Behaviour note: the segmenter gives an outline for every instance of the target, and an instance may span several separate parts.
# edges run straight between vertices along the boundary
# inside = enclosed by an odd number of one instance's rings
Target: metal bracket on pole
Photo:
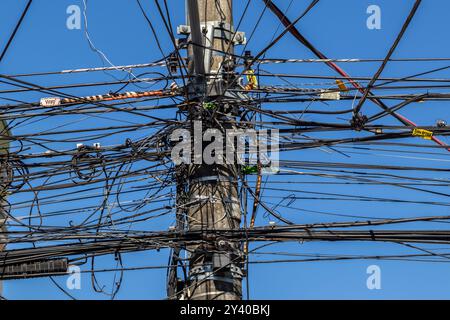
[[[194,81],[191,85],[189,92],[192,98],[204,95],[206,91],[208,96],[222,96],[225,92],[222,76],[218,70],[211,70],[212,60],[215,55],[223,55],[223,52],[214,51],[213,46],[214,40],[221,39],[229,42],[235,45],[245,45],[247,41],[244,32],[235,32],[233,27],[229,23],[225,23],[220,21],[212,21],[198,25],[198,30],[197,30],[195,18],[190,16],[190,20],[191,26],[187,25],[182,25],[177,27],[177,33],[188,37],[187,43],[193,43],[193,50],[191,59],[194,63],[195,74],[201,77],[206,76],[206,85],[202,80],[199,84]]]
[[[232,263],[227,263],[229,264],[218,266],[214,266],[211,264],[207,264],[202,266],[198,266],[191,269],[189,273],[189,278],[191,281],[195,280],[200,281],[211,280],[216,281],[233,283],[233,279],[242,279],[244,275],[243,271],[239,267]],[[221,270],[221,273],[228,273],[230,277],[224,277],[218,274],[218,270]]]
[[[234,45],[246,45],[247,41],[245,34],[245,32],[238,31],[234,31],[234,28],[227,23],[224,23],[220,21],[213,21],[206,24],[201,24],[201,28],[203,33],[208,32],[207,28],[212,25],[214,28],[213,33],[214,31],[214,39],[223,39],[227,41],[232,41]],[[191,27],[188,25],[181,25],[177,27],[177,34],[182,35],[191,36]]]

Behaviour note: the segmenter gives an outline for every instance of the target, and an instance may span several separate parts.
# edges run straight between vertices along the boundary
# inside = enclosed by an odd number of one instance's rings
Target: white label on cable
[[[59,106],[61,103],[61,99],[56,97],[51,97],[53,98],[41,98],[40,103],[40,105],[46,107]]]
[[[340,92],[324,92],[320,94],[320,98],[322,99],[331,100],[340,100]]]

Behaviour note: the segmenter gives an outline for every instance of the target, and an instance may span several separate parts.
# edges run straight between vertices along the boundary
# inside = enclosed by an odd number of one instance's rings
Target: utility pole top
[[[216,1],[187,0],[187,25],[182,25],[177,28],[177,33],[187,36],[190,44],[188,50],[189,64],[189,69],[193,79],[190,84],[189,89],[192,98],[220,97],[226,94],[226,74],[231,71],[234,71],[234,46],[247,44],[245,34],[234,30],[232,11],[232,0]]]

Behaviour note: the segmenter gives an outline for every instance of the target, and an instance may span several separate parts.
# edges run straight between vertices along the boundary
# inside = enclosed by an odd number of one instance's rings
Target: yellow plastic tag
[[[433,136],[433,132],[428,130],[420,129],[415,128],[412,133],[413,137],[414,136],[420,137],[426,140],[431,140]]]
[[[254,74],[254,70],[250,70],[252,69],[248,70],[247,69],[246,74],[248,83],[246,87],[247,87],[247,91],[248,90],[254,89],[258,87],[258,83],[257,78]]]
[[[349,91],[348,89],[342,80],[336,80],[336,84],[337,84],[339,89],[343,92],[345,92]]]

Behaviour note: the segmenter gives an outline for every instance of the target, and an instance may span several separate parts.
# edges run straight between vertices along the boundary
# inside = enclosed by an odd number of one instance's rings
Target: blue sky
[[[362,260],[358,261],[251,265],[249,273],[250,299],[450,299],[450,270],[447,263],[429,263]],[[331,58],[384,58],[413,4],[412,0],[344,0],[340,1],[322,0],[297,26],[314,45]],[[35,0],[8,53],[0,64],[0,74],[12,74],[64,70],[75,68],[102,66],[103,62],[97,54],[90,49],[84,31],[84,22],[81,30],[66,29],[67,7],[73,5],[84,6],[81,0]],[[115,66],[155,61],[161,57],[152,35],[134,0],[88,0],[88,22],[90,35],[96,47],[103,51]],[[427,1],[423,3],[395,53],[393,58],[428,57],[450,57],[450,44],[447,40],[450,27],[450,2],[443,0]],[[309,200],[297,200],[293,206],[312,210],[335,211],[372,216],[400,216],[449,213],[447,208],[438,206],[389,204],[365,202],[343,203],[331,201],[325,203]],[[303,253],[349,254],[362,252],[369,255],[414,252],[392,244],[344,243],[296,243],[273,246],[270,250]],[[127,272],[118,299],[165,299],[165,269]],[[12,281],[5,283],[4,294],[8,299],[68,299],[48,278]],[[405,159],[381,156],[353,155],[349,161],[317,150],[284,155],[288,158],[316,161],[346,161],[354,163],[386,163],[402,165],[423,165],[424,160]],[[26,0],[5,0],[0,3],[0,47],[5,43],[25,4]],[[405,110],[405,114],[422,125],[433,125],[438,117],[450,117],[446,103],[425,103]],[[266,12],[255,36],[249,42],[247,48],[257,52],[266,46],[280,25],[271,12]],[[289,35],[269,51],[266,57],[281,58],[315,58]],[[144,252],[125,255],[126,266],[167,265],[168,251]],[[47,85],[92,81],[113,80],[108,74],[99,73],[92,75],[73,75],[65,77],[40,77],[29,81]],[[447,62],[436,64],[390,63],[382,76],[404,76],[427,70],[434,67],[445,66]],[[315,64],[277,65],[273,70],[285,73],[335,75],[327,67]],[[166,53],[171,52],[171,43],[152,1],[142,1],[150,17],[159,31],[159,38]],[[354,194],[391,195],[404,199],[414,199],[417,195],[396,189],[367,188],[363,189],[352,188],[347,190]],[[263,7],[263,0],[253,0],[250,10],[239,29],[249,36]],[[366,8],[371,4],[379,5],[382,11],[382,30],[369,30],[366,26]],[[367,290],[367,267],[373,264],[380,266],[382,273],[382,290]],[[78,299],[105,299],[109,297],[93,292],[88,275],[83,275],[82,289],[70,292]],[[184,0],[168,0],[173,27],[184,23]],[[370,76],[377,70],[377,63],[362,64],[343,64],[344,69],[351,74]],[[294,188],[326,192],[340,192],[337,185],[310,186],[298,184]],[[309,2],[294,0],[287,14],[294,20]],[[66,91],[78,95],[90,95],[108,92],[108,88],[87,88]],[[172,219],[160,219],[150,226],[155,230],[166,230]],[[297,222],[314,222],[325,217],[304,213]],[[242,15],[243,0],[235,0],[235,21]],[[448,156],[444,154],[432,166],[448,168]],[[110,288],[113,274],[103,274],[98,277]],[[21,129],[25,132],[41,130],[46,122]],[[43,94],[31,93],[19,97],[28,100],[38,100]],[[111,257],[99,259],[99,266],[111,266],[114,262]],[[285,9],[291,1],[277,0],[278,5]],[[433,77],[448,77],[448,71],[432,74]],[[422,200],[436,200],[435,196],[420,195]],[[378,110],[368,103],[367,110],[373,112]],[[64,286],[65,278],[57,278],[58,283]],[[286,215],[293,216],[293,212],[287,210]],[[267,223],[262,216],[259,223]]]

